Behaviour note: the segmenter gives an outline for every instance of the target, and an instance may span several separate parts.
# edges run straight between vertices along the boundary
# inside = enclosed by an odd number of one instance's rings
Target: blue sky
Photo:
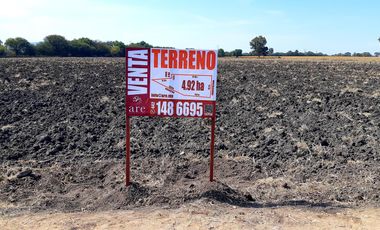
[[[273,47],[275,51],[284,52],[291,50],[322,52],[330,54],[341,52],[380,52],[380,43],[377,39],[380,35],[380,1],[372,0],[244,0],[217,1],[195,0],[190,1],[148,0],[63,0],[59,1],[49,0],[0,0],[0,38],[3,42],[6,38],[20,36],[25,38],[32,42],[40,41],[48,34],[59,34],[64,36],[68,39],[87,37],[104,41],[109,40],[120,40],[126,43],[135,42],[143,40],[154,45],[171,46],[178,48],[196,48],[211,49],[222,48],[228,51],[238,48],[243,49],[246,53],[250,50],[249,41],[258,34],[267,37],[269,47]]]

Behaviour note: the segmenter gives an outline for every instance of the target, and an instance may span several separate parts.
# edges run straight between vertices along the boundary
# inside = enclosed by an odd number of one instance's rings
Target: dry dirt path
[[[194,203],[185,205],[176,209],[168,209],[160,207],[153,207],[119,211],[88,212],[74,213],[43,213],[25,214],[14,216],[4,216],[0,217],[0,229],[106,229],[224,229],[378,229],[380,225],[380,208],[364,208],[352,209],[330,208],[286,207],[270,208],[246,208],[233,206],[222,204],[214,204],[203,201],[199,201]]]

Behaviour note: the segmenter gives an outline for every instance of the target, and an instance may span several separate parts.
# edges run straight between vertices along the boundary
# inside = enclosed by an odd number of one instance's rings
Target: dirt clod
[[[316,207],[377,206],[380,202],[379,194],[380,182],[380,97],[378,92],[380,87],[380,63],[297,61],[279,60],[221,60],[218,66],[217,115],[215,171],[215,182],[210,183],[208,177],[210,138],[210,120],[136,117],[131,119],[132,185],[126,189],[124,180],[125,158],[125,60],[121,58],[8,58],[0,60],[0,203],[13,204],[12,208],[0,206],[0,213],[47,210],[58,210],[67,211],[128,209],[133,207],[148,206],[176,207],[199,200],[229,204],[238,207],[309,206]]]

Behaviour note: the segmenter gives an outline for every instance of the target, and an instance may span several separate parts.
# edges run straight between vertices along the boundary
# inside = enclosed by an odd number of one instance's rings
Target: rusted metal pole
[[[212,118],[211,131],[211,135],[210,152],[210,181],[211,183],[214,179],[214,154],[215,136],[215,128],[216,124],[215,105],[214,106],[214,110]]]
[[[129,186],[130,184],[130,117],[128,116],[126,116],[126,155],[125,172],[126,186]]]

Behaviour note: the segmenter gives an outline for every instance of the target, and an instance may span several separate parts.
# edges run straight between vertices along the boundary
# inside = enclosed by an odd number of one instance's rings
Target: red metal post
[[[214,109],[212,118],[211,133],[210,153],[210,182],[214,181],[213,180],[214,174],[214,152],[215,134],[216,119],[215,110],[215,103],[214,105]]]
[[[126,159],[125,172],[126,186],[129,186],[130,184],[130,117],[128,116],[126,116]]]

